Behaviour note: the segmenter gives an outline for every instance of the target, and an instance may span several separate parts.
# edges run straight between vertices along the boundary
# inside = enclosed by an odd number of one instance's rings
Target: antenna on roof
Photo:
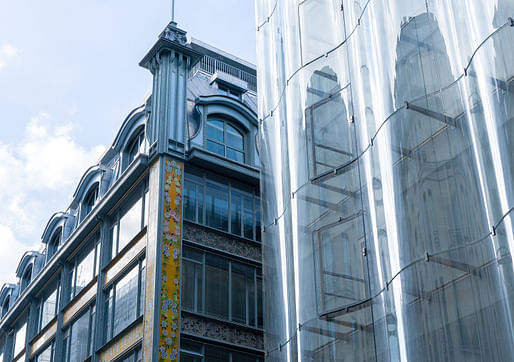
[[[172,0],[172,22],[175,22],[175,0]]]

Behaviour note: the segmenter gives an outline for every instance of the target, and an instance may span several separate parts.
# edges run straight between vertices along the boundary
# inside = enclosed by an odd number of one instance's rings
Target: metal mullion
[[[258,325],[258,293],[257,270],[254,266],[254,273],[253,271],[254,277],[254,326],[257,327]]]
[[[205,287],[206,283],[206,279],[205,270],[206,262],[205,258],[206,254],[207,253],[203,252],[202,259],[202,308],[201,312],[204,313],[205,313],[205,307],[206,293],[206,289]]]

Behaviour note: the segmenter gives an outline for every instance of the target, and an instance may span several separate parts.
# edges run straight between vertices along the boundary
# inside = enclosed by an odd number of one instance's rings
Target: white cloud
[[[14,58],[16,57],[18,53],[18,49],[12,45],[7,43],[0,46],[0,71]]]
[[[18,49],[13,46],[14,45],[8,44],[4,44],[1,49],[1,52],[3,56],[7,58],[11,58],[15,56],[18,52]]]
[[[35,244],[31,246],[26,245],[17,240],[11,229],[7,226],[0,224],[0,250],[3,250],[0,254],[0,287],[5,283],[17,283],[15,272],[21,258],[27,250],[39,250],[40,244]]]
[[[104,150],[104,146],[96,146],[88,149],[76,143],[72,136],[74,128],[70,123],[52,125],[50,114],[42,113],[30,120],[26,127],[24,137],[12,143],[0,143],[0,206],[0,274],[0,283],[11,279],[14,274],[12,263],[17,264],[23,252],[34,246],[39,249],[41,233],[53,212],[64,210],[67,206],[78,181],[87,168],[96,163]],[[9,257],[13,259],[11,263],[7,263]]]

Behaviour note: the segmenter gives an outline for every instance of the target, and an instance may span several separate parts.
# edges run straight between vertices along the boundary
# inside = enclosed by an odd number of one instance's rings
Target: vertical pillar
[[[170,157],[163,156],[158,158],[152,166],[150,171],[149,192],[149,209],[146,280],[145,290],[146,294],[145,303],[143,349],[143,361],[179,361],[180,313],[180,287],[181,253],[183,163]]]

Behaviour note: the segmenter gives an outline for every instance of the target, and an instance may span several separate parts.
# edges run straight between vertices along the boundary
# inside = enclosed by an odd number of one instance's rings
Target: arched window
[[[26,289],[30,282],[32,277],[32,265],[30,265],[25,271],[22,277],[21,282],[20,288],[20,292]]]
[[[82,203],[81,210],[81,220],[83,220],[91,211],[95,205],[98,198],[98,193],[99,189],[98,187],[98,183],[96,183],[90,190],[84,199]]]
[[[145,139],[144,132],[142,129],[131,141],[127,147],[126,152],[127,157],[126,160],[127,160],[125,168],[132,163],[132,162],[138,155],[139,154],[144,152],[145,144]]]
[[[224,120],[216,119],[207,120],[207,135],[206,146],[207,150],[239,162],[245,162],[244,143],[244,137],[242,133],[228,122]]]
[[[9,309],[10,299],[10,295],[8,295],[5,299],[2,305],[2,309],[1,314],[2,317],[6,315]]]
[[[54,234],[51,239],[48,243],[47,250],[47,261],[56,253],[60,244],[61,236],[61,228],[59,228]]]

